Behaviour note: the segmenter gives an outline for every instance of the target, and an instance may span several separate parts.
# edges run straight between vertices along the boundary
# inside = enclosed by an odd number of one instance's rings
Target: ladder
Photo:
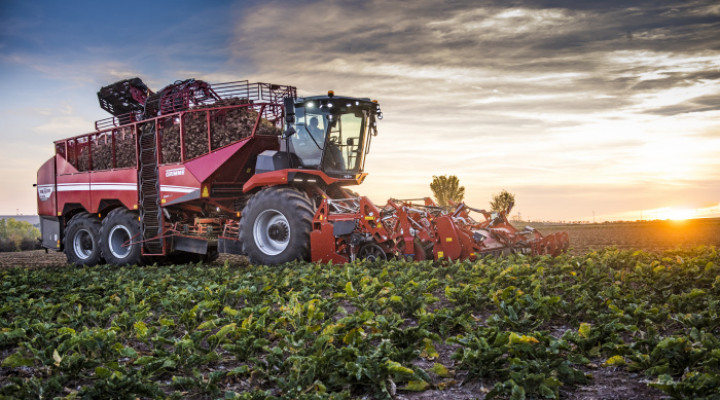
[[[165,241],[161,238],[163,231],[163,215],[160,205],[159,196],[160,192],[159,181],[156,132],[156,121],[151,121],[139,125],[139,148],[140,154],[139,158],[138,179],[140,188],[139,199],[139,208],[141,223],[143,246],[143,255],[165,255]]]

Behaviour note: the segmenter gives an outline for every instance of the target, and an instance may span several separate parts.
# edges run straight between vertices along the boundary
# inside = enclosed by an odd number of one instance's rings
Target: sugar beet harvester
[[[138,77],[103,87],[98,94],[101,107],[114,116],[97,122],[93,132],[55,142],[55,155],[38,170],[37,192],[43,247],[66,253],[69,262],[78,265],[105,263],[120,265],[153,262],[183,262],[215,259],[220,252],[246,254],[253,263],[280,264],[296,259],[340,263],[360,258],[374,260],[403,255],[418,259],[473,259],[488,253],[557,254],[567,248],[567,234],[543,236],[530,228],[518,232],[507,221],[507,212],[492,215],[461,204],[451,212],[436,206],[429,198],[421,204],[391,199],[382,209],[345,188],[363,183],[365,159],[382,114],[376,101],[333,95],[298,98],[294,86],[241,82],[211,84],[198,80],[177,81],[154,94]],[[470,211],[479,211],[486,219],[479,223],[469,216]]]

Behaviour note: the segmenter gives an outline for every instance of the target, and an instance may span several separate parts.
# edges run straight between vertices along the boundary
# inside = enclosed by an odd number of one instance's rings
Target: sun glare
[[[693,209],[678,209],[668,208],[670,209],[665,209],[658,213],[657,219],[666,220],[675,220],[677,221],[691,219],[697,216],[697,211]]]

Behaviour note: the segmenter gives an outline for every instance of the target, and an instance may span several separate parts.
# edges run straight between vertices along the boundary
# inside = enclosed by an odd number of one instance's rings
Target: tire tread
[[[66,256],[67,256],[68,263],[78,266],[84,265],[93,266],[103,262],[104,258],[102,255],[100,242],[102,234],[100,219],[91,214],[84,211],[75,215],[69,220],[65,230],[66,233],[63,238],[63,242]],[[95,238],[97,247],[97,254],[86,262],[74,256],[73,248],[71,239],[67,232],[78,225],[82,227],[83,226],[88,228],[96,233]]]
[[[244,217],[240,219],[239,228],[242,242],[243,252],[249,257],[251,262],[255,264],[279,264],[297,259],[308,260],[310,253],[310,233],[312,229],[312,219],[314,215],[309,199],[302,193],[290,187],[269,187],[261,190],[250,198],[243,211]],[[295,225],[291,231],[293,238],[289,239],[296,244],[295,248],[287,249],[280,254],[275,256],[266,255],[256,248],[252,233],[252,227],[253,221],[250,221],[250,217],[264,209],[264,204],[278,202],[291,211],[285,216],[291,224]]]

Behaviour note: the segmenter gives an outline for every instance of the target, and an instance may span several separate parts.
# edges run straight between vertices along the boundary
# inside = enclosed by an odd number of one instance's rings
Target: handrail
[[[240,81],[210,84],[209,87],[212,91],[220,100],[210,97],[204,100],[198,101],[195,107],[211,106],[223,100],[238,99],[247,99],[249,103],[264,102],[269,103],[263,113],[263,117],[277,117],[282,111],[282,102],[285,97],[297,98],[297,91],[296,87],[285,85],[280,85],[261,82],[250,83],[246,80]],[[142,112],[135,111],[117,116],[109,117],[95,121],[95,130],[98,131],[118,127],[147,119],[142,117]]]

